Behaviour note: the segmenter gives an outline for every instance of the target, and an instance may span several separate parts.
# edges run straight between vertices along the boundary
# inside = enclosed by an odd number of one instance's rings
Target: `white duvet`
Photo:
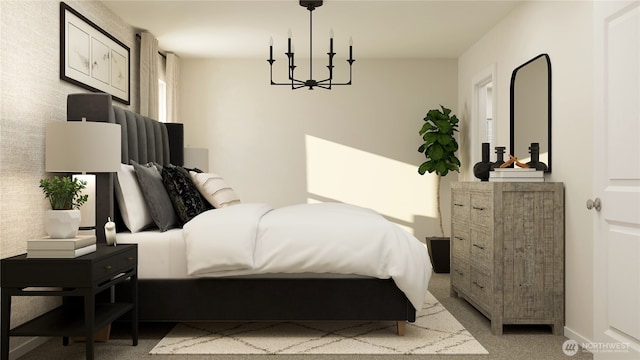
[[[184,225],[183,233],[185,241],[188,273],[193,276],[224,276],[275,273],[325,273],[362,275],[383,279],[392,278],[416,309],[421,309],[432,269],[425,246],[413,236],[372,210],[351,205],[336,203],[304,204],[274,209],[267,204],[245,203],[202,213]]]

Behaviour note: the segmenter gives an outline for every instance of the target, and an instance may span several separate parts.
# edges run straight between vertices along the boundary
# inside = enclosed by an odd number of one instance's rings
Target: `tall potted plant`
[[[86,182],[76,179],[71,179],[67,177],[60,178],[55,176],[52,178],[45,178],[40,180],[40,187],[50,203],[51,207],[45,214],[45,229],[51,238],[71,238],[76,236],[79,226],[81,218],[79,208],[88,200],[88,195],[80,193],[86,186]]]
[[[428,238],[427,244],[433,267],[436,272],[449,272],[449,252],[450,244],[449,239],[444,237],[444,230],[442,220],[440,201],[440,191],[441,177],[446,175],[451,171],[459,172],[460,162],[455,153],[458,149],[458,144],[454,135],[457,131],[459,119],[450,110],[441,105],[439,109],[429,110],[423,120],[425,121],[419,132],[424,142],[417,150],[424,154],[427,160],[419,166],[418,171],[421,176],[428,172],[437,174],[437,202],[438,216],[441,238]]]

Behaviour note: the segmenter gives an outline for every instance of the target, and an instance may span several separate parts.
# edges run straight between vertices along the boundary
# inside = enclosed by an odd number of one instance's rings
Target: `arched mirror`
[[[539,143],[539,161],[547,165],[547,172],[551,172],[551,65],[549,55],[541,54],[518,67],[513,71],[511,79],[510,140],[510,153],[517,157],[520,161],[525,163],[531,160],[529,149],[532,143]]]

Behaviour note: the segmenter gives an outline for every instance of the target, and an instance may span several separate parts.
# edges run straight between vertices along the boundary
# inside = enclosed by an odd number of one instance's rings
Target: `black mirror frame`
[[[552,116],[552,76],[551,63],[549,55],[544,53],[535,57],[514,69],[512,73],[510,87],[510,151],[511,155],[515,149],[515,142],[514,140],[515,136],[514,129],[515,111],[514,107],[515,101],[514,97],[515,87],[515,80],[518,70],[527,65],[542,57],[546,59],[548,74],[548,121],[547,125],[548,129],[548,157],[547,170],[544,172],[551,173],[552,165],[552,144],[551,140]]]

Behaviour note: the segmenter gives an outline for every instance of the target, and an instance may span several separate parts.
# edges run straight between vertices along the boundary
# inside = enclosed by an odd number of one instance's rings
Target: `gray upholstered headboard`
[[[155,162],[164,165],[171,164],[183,166],[183,125],[174,123],[161,123],[152,119],[112,105],[111,96],[103,93],[82,93],[80,94],[69,94],[67,100],[67,121],[80,121],[83,117],[90,121],[115,123],[121,125],[121,162],[127,164],[133,160],[139,163]],[[96,174],[96,233],[99,242],[104,242],[104,235],[103,226],[109,216],[115,220],[114,175],[110,174]]]

